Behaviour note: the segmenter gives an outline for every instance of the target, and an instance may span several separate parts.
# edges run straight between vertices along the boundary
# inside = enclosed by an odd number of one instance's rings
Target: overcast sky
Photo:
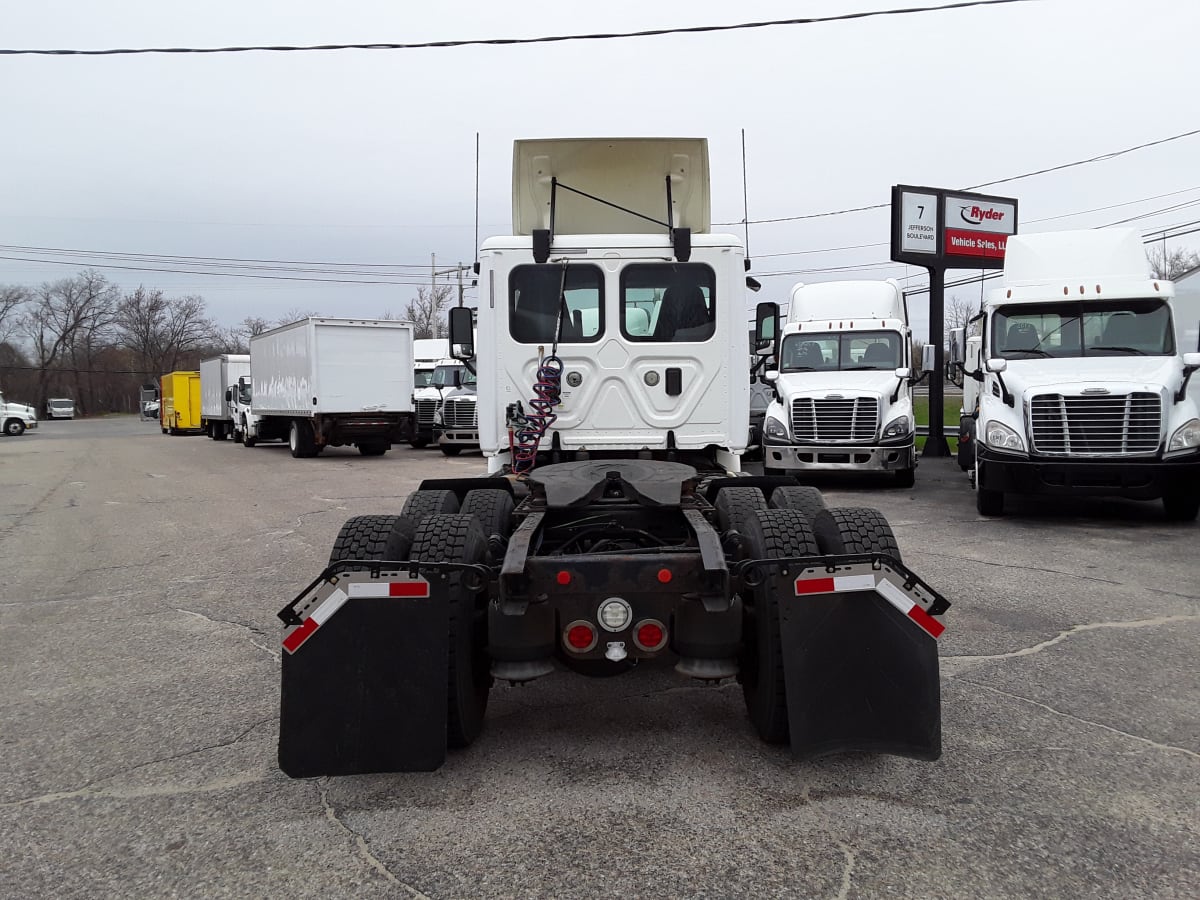
[[[475,133],[480,143],[480,238],[510,232],[511,150],[516,137],[693,136],[709,138],[714,223],[743,219],[741,129],[745,129],[750,220],[797,216],[885,202],[895,182],[958,188],[1081,159],[1200,128],[1200,4],[1166,0],[1042,0],[983,8],[729,32],[551,44],[407,50],[84,57],[0,56],[0,257],[35,257],[21,246],[72,250],[49,263],[0,258],[0,284],[39,284],[100,263],[178,269],[181,265],[82,255],[82,251],[356,264],[400,284],[338,284],[100,268],[117,284],[204,295],[216,320],[229,326],[249,315],[275,319],[294,309],[362,317],[402,311],[436,255],[439,268],[475,258]],[[553,3],[197,0],[9,3],[0,10],[0,45],[5,49],[404,42],[610,32],[794,18],[919,4],[858,0]],[[1021,231],[1100,226],[1135,215],[1142,232],[1200,219],[1200,134],[1105,161],[1012,182],[989,190],[1020,199]],[[749,227],[750,251],[766,297],[783,301],[795,281],[914,276],[917,270],[889,263],[887,209]],[[924,294],[909,301],[917,333],[926,330]],[[334,273],[255,270],[256,274],[336,279]],[[1168,245],[1200,248],[1200,233]]]

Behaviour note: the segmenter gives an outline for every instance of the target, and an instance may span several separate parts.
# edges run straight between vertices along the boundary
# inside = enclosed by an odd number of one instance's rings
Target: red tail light
[[[597,644],[597,633],[595,628],[589,623],[582,621],[577,621],[570,624],[564,632],[564,640],[568,649],[577,652],[586,652],[592,649]]]
[[[656,651],[664,647],[667,641],[667,631],[663,624],[655,620],[648,619],[638,623],[634,630],[634,642],[636,646],[645,651]]]

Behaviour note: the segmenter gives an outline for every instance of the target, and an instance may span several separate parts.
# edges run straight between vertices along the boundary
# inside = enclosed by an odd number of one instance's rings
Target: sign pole
[[[934,348],[935,366],[929,376],[928,397],[929,403],[928,434],[922,453],[922,457],[945,457],[950,455],[949,445],[944,432],[944,280],[945,270],[939,266],[929,267],[929,337]]]

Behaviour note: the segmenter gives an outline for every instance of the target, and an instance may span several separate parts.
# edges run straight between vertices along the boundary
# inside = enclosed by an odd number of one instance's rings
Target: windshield
[[[51,408],[60,409],[69,409],[73,407],[73,400],[50,400]]]
[[[427,369],[420,369],[415,371],[414,376],[414,386],[418,388],[430,385],[433,377],[433,370]]]
[[[796,334],[785,336],[781,352],[781,372],[851,370],[893,370],[903,365],[902,338],[899,333],[888,331],[864,331],[858,332]]]
[[[1157,298],[1103,302],[1092,301],[1011,305],[998,308],[991,321],[991,340],[992,356],[1008,359],[1026,359],[1038,357],[1063,357],[1141,355],[1173,355],[1175,351],[1170,311],[1165,301]]]
[[[460,365],[444,365],[438,367],[434,370],[430,384],[437,387],[455,387],[455,372],[459,373],[460,384],[465,386],[476,384],[476,376]]]

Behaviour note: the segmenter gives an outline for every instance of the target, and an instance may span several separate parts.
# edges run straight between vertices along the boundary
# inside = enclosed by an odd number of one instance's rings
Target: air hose
[[[560,306],[556,324],[554,341],[549,355],[541,356],[535,374],[535,382],[532,389],[534,396],[528,403],[533,412],[524,413],[518,404],[516,410],[510,416],[509,434],[510,438],[511,468],[515,475],[526,474],[534,468],[541,441],[558,417],[552,410],[561,403],[561,383],[564,364],[557,351],[564,316],[566,312],[565,287],[567,264],[563,261],[559,292]]]

